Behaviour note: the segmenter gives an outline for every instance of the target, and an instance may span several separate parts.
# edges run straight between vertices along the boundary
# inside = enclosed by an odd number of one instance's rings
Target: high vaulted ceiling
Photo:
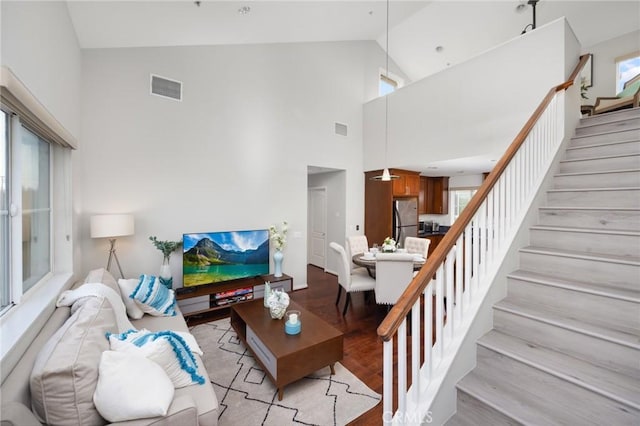
[[[303,0],[293,1],[245,1],[215,0],[195,2],[190,0],[168,1],[71,1],[68,7],[81,47],[94,48],[304,42],[354,40],[375,40],[384,48],[386,44],[386,1],[358,1]],[[524,0],[472,1],[443,0],[429,1],[415,0],[409,1],[391,0],[389,6],[389,55],[412,80],[417,80],[519,35],[524,27],[532,22],[532,7]],[[586,47],[640,29],[640,0],[613,1],[578,0],[541,0],[536,7],[538,27],[565,15],[582,44]]]

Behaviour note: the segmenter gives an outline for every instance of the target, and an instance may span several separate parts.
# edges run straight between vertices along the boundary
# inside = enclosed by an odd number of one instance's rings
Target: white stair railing
[[[564,111],[565,89],[572,85],[588,56],[584,55],[568,81],[551,89],[543,101],[482,185],[378,329],[378,334],[383,341],[383,424],[419,424],[430,419],[429,408],[444,378],[504,259],[516,233],[543,181],[564,138]],[[410,313],[411,355],[408,359],[407,317]],[[396,378],[397,386],[394,392],[394,360],[397,364]],[[394,359],[394,339],[397,343],[397,352]],[[407,386],[407,377],[411,378],[411,385]],[[393,407],[394,395],[398,403]]]

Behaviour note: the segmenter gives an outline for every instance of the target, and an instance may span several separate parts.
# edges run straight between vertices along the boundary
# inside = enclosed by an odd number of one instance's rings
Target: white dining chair
[[[406,253],[377,253],[376,258],[375,299],[378,304],[394,305],[413,279],[413,262],[414,254]]]
[[[344,316],[349,305],[351,298],[350,293],[355,292],[374,290],[376,284],[376,280],[370,277],[366,269],[362,267],[351,272],[350,265],[351,261],[347,256],[345,249],[339,243],[331,242],[329,247],[338,255],[338,284],[339,282],[338,292],[335,304],[338,305],[340,298],[342,288],[346,293],[346,300],[342,314]]]
[[[356,268],[360,268],[360,266],[354,264],[351,260],[354,255],[367,252],[369,249],[367,237],[363,235],[358,235],[354,236],[347,237],[347,254],[349,261],[351,271]]]
[[[415,254],[419,254],[426,260],[428,254],[429,246],[432,240],[425,238],[413,237],[407,236],[405,240],[404,246],[408,253]]]

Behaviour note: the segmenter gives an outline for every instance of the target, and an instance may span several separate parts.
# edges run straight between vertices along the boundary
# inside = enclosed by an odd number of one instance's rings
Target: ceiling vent
[[[177,81],[151,74],[151,94],[180,101],[182,100],[182,82]]]
[[[346,124],[344,124],[336,122],[335,125],[335,133],[342,136],[347,136],[348,129]]]

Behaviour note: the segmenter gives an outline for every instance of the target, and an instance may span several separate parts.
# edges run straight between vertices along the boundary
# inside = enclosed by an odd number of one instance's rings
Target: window
[[[384,70],[380,68],[379,73],[379,96],[384,96],[395,91],[403,86],[404,82],[402,78]]]
[[[9,273],[9,237],[10,239],[9,226],[8,179],[8,172],[9,164],[8,159],[9,155],[8,132],[8,117],[5,112],[0,110],[0,130],[1,134],[0,147],[0,282],[1,286],[0,291],[0,310],[4,310],[11,303]]]
[[[52,271],[51,204],[51,144],[23,125],[18,116],[2,111],[2,135],[0,174],[0,272],[2,281],[1,298],[3,308],[19,301],[22,295],[32,288]],[[16,265],[21,265],[20,271],[16,271]]]
[[[460,188],[456,189],[450,189],[450,198],[451,206],[450,210],[452,214],[452,223],[456,220],[467,205],[473,196],[477,192],[477,188]]]
[[[640,73],[640,51],[633,54],[624,56],[616,59],[616,94],[622,91],[626,82]]]

